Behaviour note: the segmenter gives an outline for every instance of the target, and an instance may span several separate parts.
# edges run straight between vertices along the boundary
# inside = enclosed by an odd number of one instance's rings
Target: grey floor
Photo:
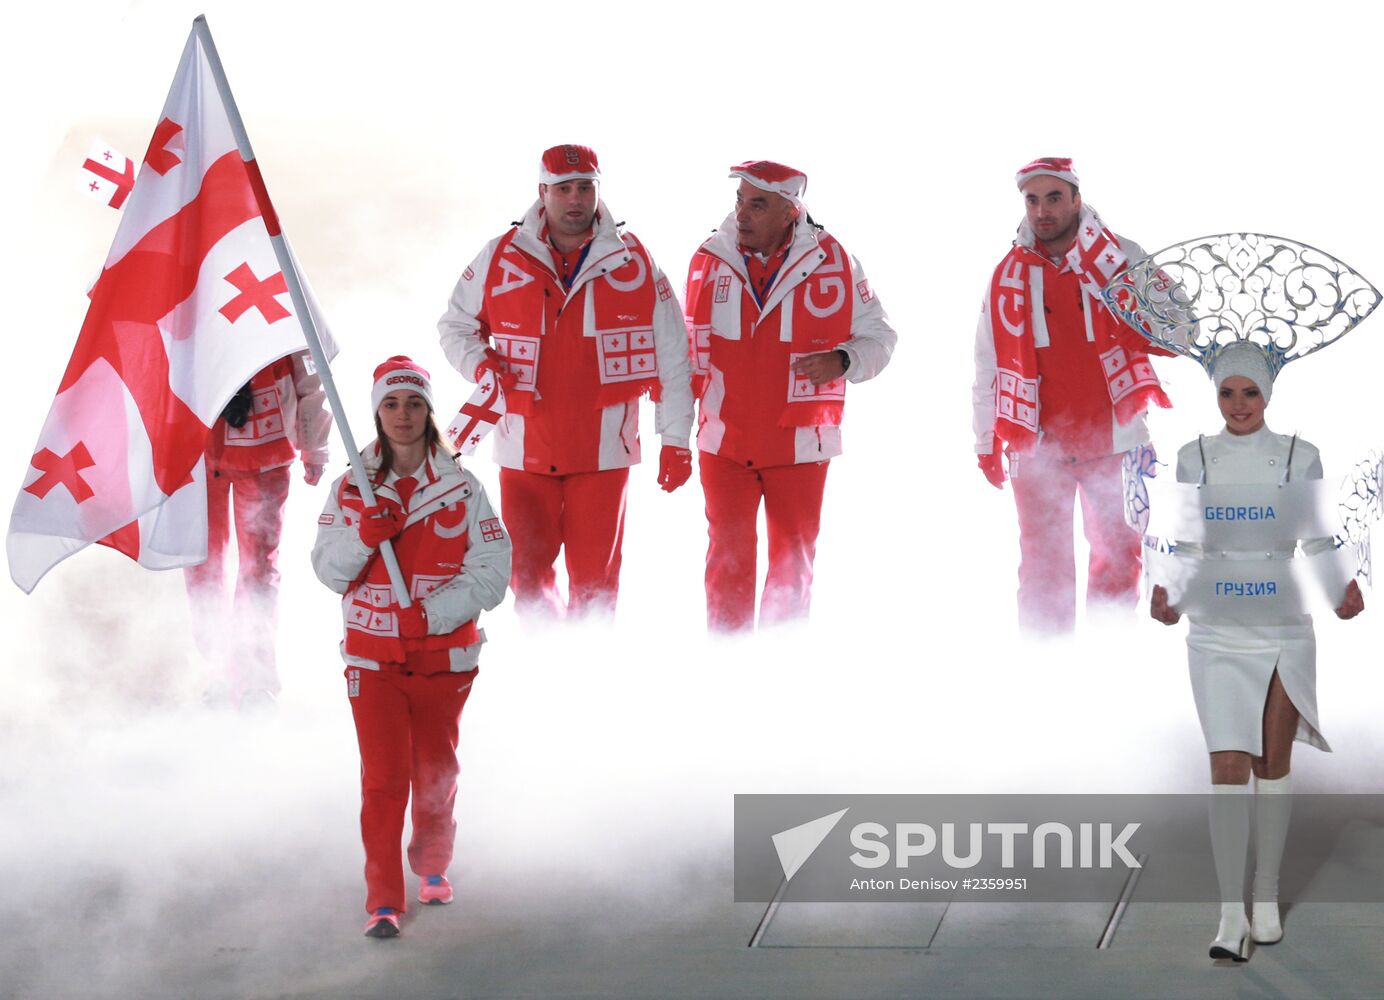
[[[1112,667],[1100,636],[1030,651],[1022,665],[997,657],[971,663],[995,692],[984,714],[959,710],[977,699],[975,676],[942,670],[924,653],[863,655],[857,635],[782,636],[746,646],[696,643],[653,670],[646,653],[659,634],[518,636],[501,617],[490,628],[493,647],[463,720],[454,905],[412,909],[396,942],[364,939],[356,749],[339,673],[316,636],[332,632],[335,607],[299,597],[312,614],[285,629],[280,646],[286,690],[277,712],[252,717],[205,708],[185,655],[185,623],[72,637],[39,671],[9,671],[0,707],[0,999],[88,998],[605,997],[1384,997],[1384,905],[1290,905],[1285,940],[1236,967],[1207,958],[1216,906],[1133,901],[1103,950],[1114,900],[1083,904],[782,904],[749,948],[767,907],[732,901],[732,796],[748,792],[1204,791],[1205,761],[1175,634],[1152,632],[1137,656]],[[1294,771],[1302,792],[1384,788],[1375,707],[1384,699],[1371,671],[1353,685],[1322,685],[1323,720],[1337,753],[1299,752]],[[1375,837],[1343,837],[1337,864],[1375,866]],[[1324,634],[1322,659],[1349,660]]]
[[[1129,997],[1205,996],[1368,997],[1381,995],[1383,906],[1291,910],[1283,943],[1257,950],[1247,964],[1214,963],[1205,956],[1212,915],[1206,905],[1134,904],[1108,950],[1096,949],[1109,909],[1088,904],[1059,906],[973,904],[968,910],[902,905],[782,906],[757,948],[746,947],[763,908],[727,902],[728,871],[666,905],[648,896],[554,881],[517,892],[507,879],[465,876],[460,900],[450,907],[417,908],[406,917],[401,939],[379,943],[359,936],[358,891],[348,878],[293,880],[283,868],[237,869],[233,883],[209,874],[194,890],[139,913],[125,911],[127,889],[94,873],[81,890],[6,910],[0,954],[4,996],[18,998],[111,997]],[[275,879],[284,891],[273,904],[225,906],[256,878]]]

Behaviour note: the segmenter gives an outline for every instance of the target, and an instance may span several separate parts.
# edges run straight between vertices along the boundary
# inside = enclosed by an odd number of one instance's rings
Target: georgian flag
[[[206,497],[201,462],[210,428],[230,398],[255,372],[306,345],[269,238],[280,230],[255,162],[242,159],[202,43],[194,28],[120,223],[69,363],[37,443],[11,518],[6,546],[12,579],[28,593],[55,564],[95,541],[116,548],[146,567],[163,569],[196,564],[206,558]],[[328,357],[336,352],[304,284]]]
[[[136,178],[134,161],[101,140],[97,139],[93,144],[80,170],[77,185],[79,191],[116,209],[121,209],[134,186]]]
[[[503,392],[493,372],[488,372],[481,378],[472,394],[446,429],[445,435],[461,455],[472,455],[480,443],[492,431],[506,411]]]

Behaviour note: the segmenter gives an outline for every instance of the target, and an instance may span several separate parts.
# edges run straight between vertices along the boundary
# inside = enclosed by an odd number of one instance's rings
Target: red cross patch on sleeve
[[[656,287],[660,301],[666,301],[671,297],[672,293],[668,280],[665,276],[656,283]]]
[[[504,531],[499,517],[481,520],[479,524],[483,540],[488,541],[497,541],[504,538]]]
[[[857,292],[862,302],[868,302],[873,298],[873,294],[870,288],[867,280],[861,280],[857,285]]]
[[[318,523],[322,525],[332,525],[335,519],[335,515],[330,513],[325,513],[319,516]]]

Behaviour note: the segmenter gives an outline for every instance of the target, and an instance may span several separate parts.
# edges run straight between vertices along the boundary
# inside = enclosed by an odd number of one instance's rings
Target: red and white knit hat
[[[540,184],[551,185],[581,179],[600,180],[600,172],[597,156],[594,150],[585,145],[564,144],[549,148],[542,154],[540,168]]]
[[[415,362],[406,356],[397,355],[390,358],[376,368],[371,396],[371,411],[377,411],[385,396],[394,391],[404,389],[416,392],[425,399],[430,410],[435,410],[429,373]]]
[[[782,164],[765,160],[751,160],[730,167],[730,177],[743,179],[755,187],[782,196],[801,208],[808,177],[800,171]]]
[[[1016,176],[1016,186],[1021,189],[1026,182],[1038,176],[1051,176],[1079,187],[1079,181],[1070,158],[1048,157],[1041,157],[1018,169]]]

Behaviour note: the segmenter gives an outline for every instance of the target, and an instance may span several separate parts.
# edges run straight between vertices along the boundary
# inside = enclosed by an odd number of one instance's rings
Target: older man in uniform
[[[705,575],[708,623],[713,631],[744,631],[754,628],[758,509],[765,506],[769,565],[758,616],[761,625],[806,617],[809,610],[813,563],[828,463],[842,451],[840,428],[847,383],[874,378],[888,363],[897,338],[858,261],[808,215],[803,200],[807,175],[783,164],[760,160],[732,166],[730,176],[739,181],[735,209],[694,255],[689,273],[686,306],[699,408],[698,450],[709,536]]]

